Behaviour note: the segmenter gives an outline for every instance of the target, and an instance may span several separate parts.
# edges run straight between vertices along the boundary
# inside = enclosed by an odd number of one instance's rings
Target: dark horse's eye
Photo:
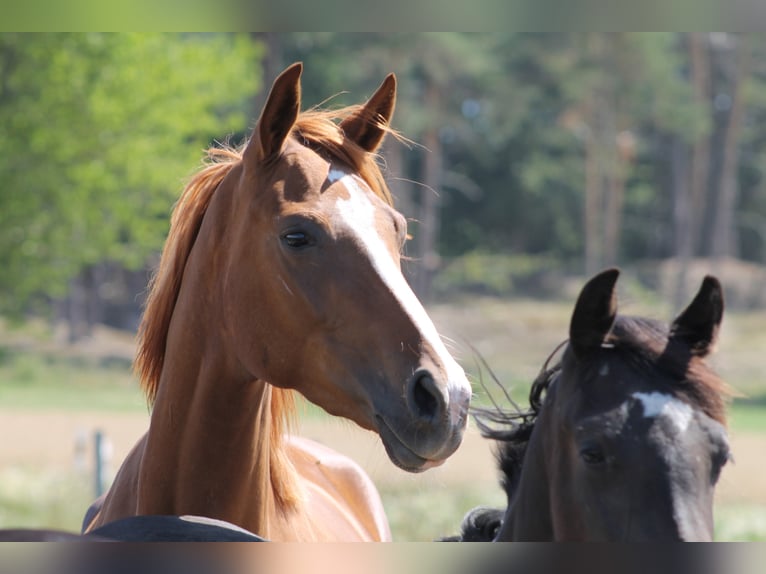
[[[282,235],[282,239],[287,246],[294,249],[297,249],[309,246],[312,242],[309,235],[300,231],[292,231]]]
[[[718,481],[721,472],[724,466],[733,458],[728,446],[723,446],[713,456],[711,472],[711,481],[714,485]]]
[[[585,463],[589,465],[599,465],[604,463],[606,459],[604,452],[600,447],[593,445],[584,447],[580,451],[580,456]]]

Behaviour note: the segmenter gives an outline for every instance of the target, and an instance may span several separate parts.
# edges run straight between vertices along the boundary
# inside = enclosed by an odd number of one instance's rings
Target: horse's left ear
[[[396,99],[396,78],[394,74],[389,74],[377,90],[363,106],[341,122],[340,126],[347,138],[353,141],[367,152],[373,152],[377,150],[386,134],[388,126],[393,115]]]
[[[688,306],[671,324],[670,339],[680,341],[689,346],[693,354],[699,356],[705,356],[711,352],[716,342],[724,310],[723,290],[718,279],[712,276],[706,276],[696,296]]]
[[[577,300],[570,324],[570,344],[576,356],[581,357],[585,356],[590,352],[599,348],[613,325],[617,312],[617,303],[615,286],[620,273],[618,269],[612,268],[601,272],[589,280],[583,288]]]
[[[244,153],[246,161],[266,161],[278,155],[300,112],[301,98],[300,78],[302,71],[302,63],[298,62],[285,69],[274,81],[250,141]]]

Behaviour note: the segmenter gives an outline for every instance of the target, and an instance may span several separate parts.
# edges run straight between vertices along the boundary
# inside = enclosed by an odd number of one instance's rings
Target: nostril
[[[412,410],[418,418],[434,419],[440,411],[443,400],[441,395],[431,374],[427,371],[422,371],[415,374],[411,382],[409,396]]]

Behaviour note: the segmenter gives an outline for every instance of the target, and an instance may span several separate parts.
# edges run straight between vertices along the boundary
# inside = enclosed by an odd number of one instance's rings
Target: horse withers
[[[498,441],[497,456],[508,501],[507,509],[476,508],[465,516],[461,535],[450,540],[519,541],[708,541],[713,539],[713,494],[719,475],[730,456],[725,425],[725,401],[729,389],[704,361],[716,342],[724,307],[721,285],[714,277],[706,277],[693,301],[668,327],[646,318],[617,315],[615,287],[619,272],[614,268],[596,275],[582,288],[571,319],[569,341],[560,361],[549,367],[550,358],[530,391],[531,408],[525,412],[504,412],[493,409],[476,409],[476,417],[484,436]]]
[[[331,414],[344,417],[378,434],[391,461],[406,471],[419,472],[443,463],[462,442],[471,390],[463,370],[449,354],[427,314],[400,272],[400,252],[407,236],[405,218],[396,211],[374,154],[387,134],[396,99],[396,78],[390,74],[365,104],[337,110],[301,110],[301,64],[291,65],[275,80],[254,131],[244,149],[215,148],[209,152],[214,161],[190,180],[173,212],[169,235],[151,288],[139,332],[137,370],[152,408],[150,428],[124,461],[104,501],[85,530],[132,515],[197,515],[225,520],[271,540],[385,540],[391,537],[381,500],[368,476],[352,461],[322,445],[298,437],[286,438],[295,390]]]

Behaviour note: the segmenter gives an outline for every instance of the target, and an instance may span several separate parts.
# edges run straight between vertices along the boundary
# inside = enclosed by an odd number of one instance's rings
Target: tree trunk
[[[687,230],[689,237],[689,251],[688,256],[693,257],[702,253],[702,231],[704,223],[704,205],[708,190],[708,183],[710,176],[710,133],[706,133],[698,138],[692,145],[689,174],[690,179],[688,188],[689,202],[689,220]],[[707,33],[689,33],[690,74],[695,102],[710,108],[712,88],[711,83],[711,63]]]
[[[87,295],[82,272],[78,274],[70,280],[70,284],[66,307],[66,315],[68,330],[67,340],[71,344],[78,342],[86,334],[87,316]]]
[[[671,166],[673,209],[673,250],[675,261],[678,266],[677,271],[671,278],[672,299],[674,308],[679,309],[687,298],[686,287],[693,246],[693,240],[690,231],[693,219],[691,195],[688,183],[692,178],[690,177],[687,147],[679,136],[673,136],[671,144]]]
[[[410,221],[417,215],[411,185],[406,177],[405,155],[408,151],[405,146],[392,137],[385,139],[380,155],[385,158],[385,168],[384,173],[387,184],[395,200],[395,207]]]
[[[603,83],[598,82],[592,86],[592,92],[584,107],[585,122],[588,128],[584,141],[585,155],[585,195],[583,209],[585,272],[590,277],[602,268],[604,257],[604,231],[603,227],[605,202],[605,191],[604,153],[603,139],[605,110],[612,103],[605,100]],[[585,48],[587,56],[595,61],[603,61],[606,50],[604,34],[588,33]]]
[[[622,233],[623,208],[625,193],[625,183],[629,168],[633,158],[635,147],[635,143],[631,132],[623,127],[627,120],[623,117],[621,101],[617,94],[613,94],[613,108],[609,115],[606,133],[606,143],[609,147],[607,155],[610,161],[607,176],[606,198],[604,222],[604,237],[603,262],[605,266],[613,266],[618,264],[619,250]]]
[[[603,190],[601,172],[599,168],[599,161],[598,144],[592,129],[585,141],[585,196],[583,217],[585,252],[585,270],[587,277],[594,274],[602,267],[602,253],[601,216],[603,196]]]
[[[605,210],[603,266],[612,266],[617,265],[621,234],[622,212],[624,202],[625,180],[624,174],[625,168],[623,160],[616,158],[617,164],[609,178]]]
[[[423,174],[423,181],[417,242],[418,248],[419,270],[416,276],[415,291],[424,302],[431,299],[433,277],[439,265],[438,240],[440,228],[440,216],[441,200],[440,196],[441,162],[441,144],[437,127],[429,127],[425,132],[423,138],[423,144],[427,151],[424,155]],[[427,82],[425,87],[424,102],[425,108],[431,110],[439,109],[439,94],[437,86],[432,82]]]
[[[386,160],[385,179],[394,199],[396,209],[406,218],[408,225],[408,236],[412,234],[413,228],[413,222],[417,222],[417,207],[414,201],[412,185],[406,177],[405,154],[408,150],[393,138],[389,137],[384,143],[381,154]],[[403,273],[416,291],[415,283],[417,279],[419,265],[417,260],[413,261],[405,257],[402,263]],[[412,256],[411,251],[415,251],[415,258],[417,259],[417,244],[409,241],[405,247],[404,254]]]
[[[263,77],[261,89],[255,97],[253,102],[254,114],[254,118],[258,118],[267,98],[271,84],[284,67],[281,34],[273,32],[252,32],[251,37],[253,41],[260,42],[264,45],[265,50],[262,62]]]
[[[102,297],[102,286],[108,279],[108,267],[106,263],[100,263],[90,267],[85,271],[86,301],[86,326],[85,331],[87,336],[93,336],[94,327],[104,321],[104,301]]]
[[[730,89],[732,103],[725,129],[724,145],[719,192],[716,203],[712,233],[712,256],[718,259],[737,255],[737,234],[735,213],[739,191],[738,171],[739,149],[743,126],[744,106],[744,85],[749,72],[750,58],[749,49],[744,36],[740,36],[731,58]]]

